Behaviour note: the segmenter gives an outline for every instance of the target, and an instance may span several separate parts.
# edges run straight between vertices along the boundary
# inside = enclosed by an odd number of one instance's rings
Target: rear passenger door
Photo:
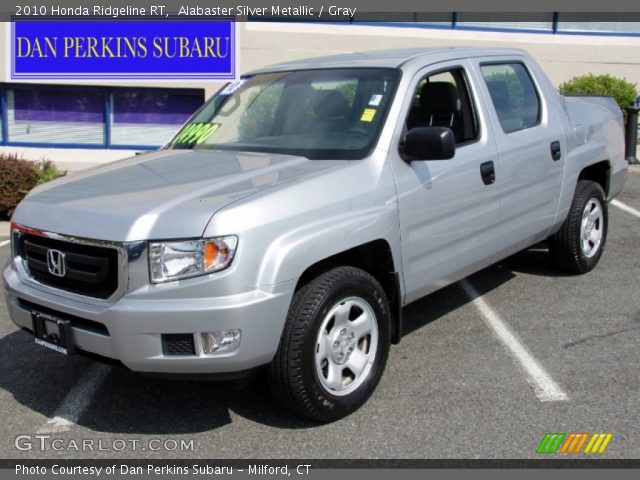
[[[515,252],[545,238],[554,222],[561,189],[565,147],[563,128],[554,111],[546,100],[546,96],[555,93],[543,90],[549,86],[537,78],[535,69],[523,58],[507,58],[476,61],[477,70],[480,74],[486,97],[491,105],[489,115],[494,128],[500,159],[501,218],[501,241],[506,253]]]
[[[403,276],[406,293],[405,301],[409,302],[459,279],[493,261],[499,248],[499,176],[483,178],[483,165],[498,169],[498,152],[494,137],[489,127],[484,104],[476,82],[470,74],[471,66],[467,59],[433,65],[415,74],[404,100],[401,126],[397,127],[397,150],[390,152],[398,193],[397,197],[401,231]],[[409,160],[403,150],[403,139],[410,128],[441,125],[453,129],[456,140],[456,150],[454,158],[447,160]]]

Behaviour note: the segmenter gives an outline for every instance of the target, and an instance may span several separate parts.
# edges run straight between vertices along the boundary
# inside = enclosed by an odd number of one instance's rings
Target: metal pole
[[[625,157],[629,164],[640,164],[640,162],[637,157],[638,118],[638,113],[640,110],[640,106],[633,104],[626,108],[627,114],[626,130],[625,134],[626,138],[625,147]]]

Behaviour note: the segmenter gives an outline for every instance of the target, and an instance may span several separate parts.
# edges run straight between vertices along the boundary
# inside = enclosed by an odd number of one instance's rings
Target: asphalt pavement
[[[586,276],[569,276],[550,265],[544,245],[531,248],[468,278],[468,284],[480,295],[474,302],[461,284],[452,285],[405,308],[406,336],[391,351],[386,371],[373,398],[355,414],[329,425],[312,424],[292,417],[274,402],[259,379],[240,389],[226,383],[180,382],[151,379],[78,356],[66,357],[35,345],[32,336],[16,328],[9,320],[5,304],[0,305],[0,409],[4,416],[0,431],[0,458],[12,458],[360,458],[557,458],[559,454],[536,454],[536,449],[546,432],[606,432],[614,435],[602,454],[578,454],[578,458],[640,458],[640,295],[640,216],[640,175],[634,174],[617,200],[632,210],[609,206],[609,238],[599,266]],[[551,381],[562,395],[545,401],[544,382]],[[85,454],[76,450],[86,441],[93,442],[94,450]],[[9,245],[0,246],[0,264],[9,258]],[[535,376],[538,367],[546,377]]]

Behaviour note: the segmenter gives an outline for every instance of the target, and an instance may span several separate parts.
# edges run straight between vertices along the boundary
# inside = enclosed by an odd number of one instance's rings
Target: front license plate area
[[[72,335],[71,324],[69,320],[58,318],[57,317],[39,312],[32,312],[33,329],[35,337],[35,343],[60,353],[67,355],[75,354],[75,348],[72,341]]]

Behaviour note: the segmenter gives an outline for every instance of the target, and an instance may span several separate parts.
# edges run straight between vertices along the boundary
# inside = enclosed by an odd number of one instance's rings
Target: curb
[[[10,222],[4,221],[0,221],[0,237],[9,236],[10,234]]]

